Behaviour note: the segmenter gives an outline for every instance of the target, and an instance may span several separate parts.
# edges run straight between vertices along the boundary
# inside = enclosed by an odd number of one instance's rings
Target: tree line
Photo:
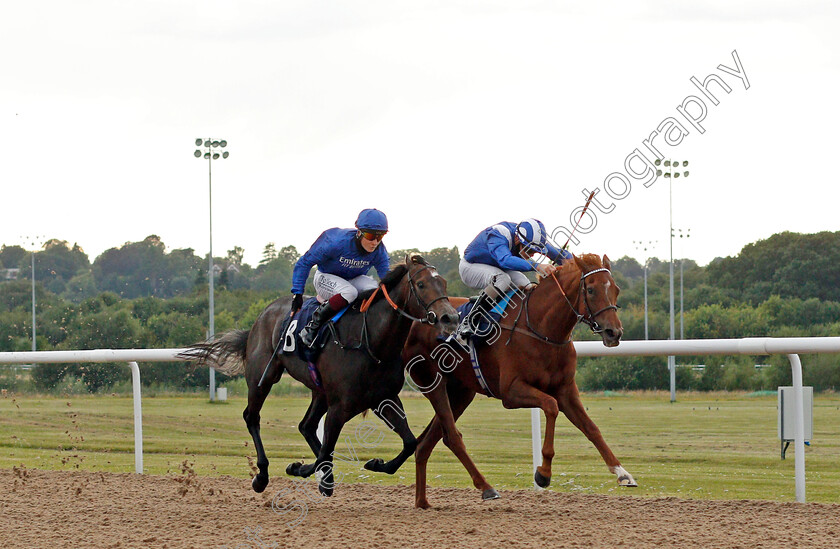
[[[189,249],[168,250],[159,237],[154,236],[107,250],[91,262],[80,246],[53,238],[35,253],[37,345],[39,350],[180,347],[206,338],[208,322],[208,262]],[[682,315],[685,338],[721,338],[837,335],[840,330],[840,271],[834,267],[840,257],[840,232],[801,234],[785,232],[745,246],[737,256],[716,259],[704,267],[688,259],[677,261],[675,272],[683,266],[684,314],[680,315],[677,301],[677,335]],[[292,268],[300,255],[293,245],[277,248],[273,243],[266,245],[258,266],[243,264],[243,248],[236,247],[223,257],[215,258],[215,331],[249,327],[263,308],[273,300],[289,294]],[[677,382],[680,389],[715,390],[774,390],[776,386],[789,383],[790,371],[785,357],[678,357]],[[14,271],[19,278],[0,282],[0,352],[31,349],[31,253],[18,246],[0,246],[0,268]],[[583,390],[664,389],[670,385],[664,357],[580,358],[577,381]],[[628,256],[613,261],[613,274],[622,291],[619,300],[626,339],[644,340],[644,266]],[[128,377],[124,369],[106,365],[64,364],[34,367],[31,380],[37,390],[47,390],[71,378],[92,391],[105,390]],[[647,265],[649,339],[669,338],[669,263],[653,258]],[[159,383],[188,388],[207,386],[207,370],[186,373],[183,363],[144,365],[143,383]],[[807,382],[819,390],[840,388],[840,368],[834,355],[816,355],[803,358]],[[461,283],[457,269],[460,258],[458,247],[439,248],[423,253],[447,280],[449,295],[464,296],[474,293]],[[401,261],[405,254],[419,250],[392,251],[392,262]],[[12,386],[15,380],[0,376],[0,387]],[[593,337],[581,328],[575,334],[579,340]],[[679,300],[679,278],[675,283]]]

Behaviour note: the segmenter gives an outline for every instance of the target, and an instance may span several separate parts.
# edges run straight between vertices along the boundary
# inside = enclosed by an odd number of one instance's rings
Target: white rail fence
[[[794,394],[795,452],[795,497],[798,502],[805,502],[804,413],[802,391],[803,381],[800,354],[840,353],[840,337],[817,337],[813,338],[762,338],[687,340],[624,341],[618,347],[606,348],[599,342],[575,342],[578,356],[680,356],[733,355],[764,355],[785,354],[791,363]],[[13,352],[0,352],[0,364],[70,363],[125,362],[131,366],[134,407],[135,439],[135,472],[143,473],[141,388],[138,362],[163,362],[179,360],[174,356],[184,349],[130,350],[100,350]],[[539,410],[532,409],[532,440],[534,466],[541,464],[541,443]]]
[[[139,474],[143,474],[143,448],[141,395],[140,374],[138,362],[161,362],[176,361],[175,355],[184,349],[132,349],[130,350],[92,350],[56,351],[0,352],[0,364],[72,363],[88,363],[121,362],[128,363],[132,374],[133,410],[135,443],[135,471]]]

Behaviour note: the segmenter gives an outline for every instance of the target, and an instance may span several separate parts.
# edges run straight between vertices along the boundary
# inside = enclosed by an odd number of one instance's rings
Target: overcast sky
[[[266,243],[293,244],[303,253],[325,227],[351,227],[360,208],[377,207],[389,216],[388,249],[466,246],[481,229],[500,220],[542,219],[550,231],[565,224],[585,199],[583,189],[599,190],[600,208],[593,206],[574,251],[645,258],[633,241],[659,241],[651,255],[668,258],[669,180],[662,177],[648,183],[628,177],[625,160],[637,147],[649,161],[655,158],[645,139],[666,158],[689,161],[689,177],[673,180],[673,224],[692,235],[675,241],[674,255],[707,263],[716,256],[736,255],[744,245],[782,231],[840,231],[840,187],[834,166],[840,117],[840,9],[837,2],[709,1],[693,4],[672,2],[384,1],[346,2],[308,1],[42,1],[6,3],[0,23],[0,46],[4,52],[0,82],[0,170],[3,194],[1,243],[24,244],[23,236],[39,235],[80,244],[92,259],[107,249],[157,233],[168,247],[208,251],[208,161],[193,157],[195,138],[227,139],[230,158],[213,162],[213,252],[220,257],[236,245],[244,247],[246,263],[257,264]],[[702,133],[676,110],[691,95],[704,101]],[[670,116],[688,132],[676,146],[653,134]],[[731,89],[728,94],[713,81],[708,86],[717,106],[690,81],[716,74]],[[699,117],[702,108],[696,102],[687,106],[689,116]]]

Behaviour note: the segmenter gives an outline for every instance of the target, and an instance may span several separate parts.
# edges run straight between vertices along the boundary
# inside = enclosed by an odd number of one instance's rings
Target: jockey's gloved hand
[[[296,311],[301,309],[303,303],[303,299],[301,294],[295,294],[292,303],[292,308],[291,306],[292,311]]]

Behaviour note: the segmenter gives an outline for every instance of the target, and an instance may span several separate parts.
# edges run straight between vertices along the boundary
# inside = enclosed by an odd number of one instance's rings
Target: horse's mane
[[[587,272],[591,270],[601,268],[603,267],[602,258],[597,254],[582,254],[576,257],[584,263]],[[575,263],[573,260],[568,263]]]
[[[380,284],[384,286],[390,293],[395,286],[399,283],[408,271],[408,267],[403,263],[399,263],[382,278]],[[370,295],[377,291],[376,289],[360,292],[356,302],[361,302],[370,297]],[[424,258],[418,255],[414,255],[410,257],[412,262],[427,266],[429,265]],[[382,298],[384,294],[380,292],[374,299],[375,302]]]
[[[597,254],[580,254],[582,255],[576,256],[584,265],[587,272],[595,269],[602,268],[603,266],[601,257]],[[569,275],[580,276],[582,272],[576,261],[572,259],[563,262],[557,271],[559,276],[571,276]]]

